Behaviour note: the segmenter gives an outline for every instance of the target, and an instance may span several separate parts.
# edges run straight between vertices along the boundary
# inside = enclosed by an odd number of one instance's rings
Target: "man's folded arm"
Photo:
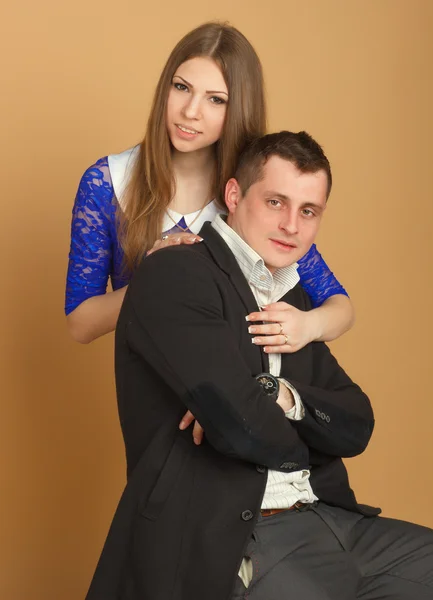
[[[224,303],[207,259],[183,245],[177,248],[161,251],[144,260],[130,284],[122,311],[127,311],[127,337],[130,347],[158,373],[186,407],[191,411],[203,427],[208,441],[221,453],[270,468],[289,472],[308,467],[309,458],[308,449],[280,407],[265,394],[241,355],[238,342],[224,317]]]
[[[308,446],[330,455],[342,457],[356,456],[364,451],[371,437],[374,426],[374,417],[370,402],[367,396],[350,378],[340,366],[326,345],[321,342],[313,343],[313,375],[312,386],[289,379],[301,397],[305,413],[302,420],[294,422],[294,426],[302,439],[306,442]]]

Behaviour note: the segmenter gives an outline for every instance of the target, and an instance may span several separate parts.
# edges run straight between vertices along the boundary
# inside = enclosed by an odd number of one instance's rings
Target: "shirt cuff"
[[[293,420],[302,420],[305,415],[305,409],[303,405],[302,401],[298,392],[287,380],[279,378],[279,382],[287,387],[292,393],[294,398],[295,406],[291,409],[285,413],[286,418]]]

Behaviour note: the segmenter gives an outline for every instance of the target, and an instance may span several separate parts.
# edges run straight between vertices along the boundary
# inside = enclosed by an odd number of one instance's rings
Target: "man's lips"
[[[294,250],[292,249],[298,248],[296,244],[290,241],[277,239],[270,238],[270,241],[274,243],[277,247],[287,251]]]

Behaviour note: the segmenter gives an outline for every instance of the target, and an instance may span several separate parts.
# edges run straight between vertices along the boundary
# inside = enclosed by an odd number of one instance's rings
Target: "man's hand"
[[[295,405],[293,394],[284,383],[280,383],[280,389],[278,398],[276,402],[283,410],[285,413],[292,409]],[[202,443],[204,435],[204,431],[198,421],[195,421],[192,434],[195,445],[199,445]],[[187,429],[195,419],[194,415],[188,410],[183,417],[179,425],[179,429],[182,430]]]
[[[294,397],[291,391],[285,384],[280,381],[279,394],[278,398],[276,402],[284,411],[286,413],[292,409],[295,405]]]
[[[200,445],[203,439],[204,431],[200,424],[196,421],[193,428],[193,440],[196,445]],[[195,419],[194,415],[188,410],[183,417],[179,425],[179,429],[183,430],[187,428]]]

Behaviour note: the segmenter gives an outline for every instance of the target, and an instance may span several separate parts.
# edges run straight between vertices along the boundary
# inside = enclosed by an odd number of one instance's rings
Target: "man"
[[[369,400],[342,370],[324,343],[314,343],[293,354],[265,354],[252,342],[245,317],[263,305],[280,299],[302,310],[310,309],[308,298],[298,283],[295,261],[305,254],[314,241],[331,187],[331,168],[321,148],[307,133],[280,132],[255,141],[242,156],[235,177],[226,184],[227,222],[220,217],[201,230],[204,243],[161,250],[142,262],[128,290],[116,330],[116,376],[119,410],[128,461],[128,481],[87,598],[91,600],[222,600],[246,598],[253,600],[351,600],[355,598],[425,599],[433,597],[433,532],[425,528],[375,516],[381,511],[357,503],[341,459],[363,453],[375,425]],[[187,407],[206,432],[203,443],[195,445],[190,427],[183,429],[178,426]],[[256,325],[262,333],[280,335],[284,344],[285,332],[278,324]]]

